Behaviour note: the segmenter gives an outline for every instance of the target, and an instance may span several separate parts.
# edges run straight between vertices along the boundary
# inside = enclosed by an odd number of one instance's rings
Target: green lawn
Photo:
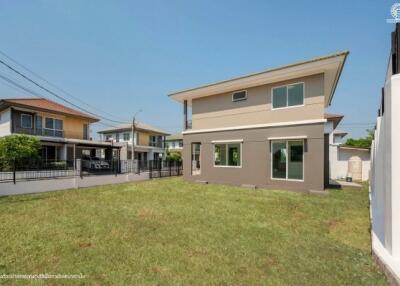
[[[201,185],[188,183],[178,178],[85,189],[0,198],[0,274],[83,274],[86,278],[79,280],[39,280],[35,284],[54,285],[229,285],[387,285],[386,279],[375,266],[370,255],[369,214],[367,188],[361,189],[331,190],[329,196],[317,196],[281,191],[253,190],[217,185]],[[17,284],[26,285],[27,281],[2,279],[0,284],[12,285]]]

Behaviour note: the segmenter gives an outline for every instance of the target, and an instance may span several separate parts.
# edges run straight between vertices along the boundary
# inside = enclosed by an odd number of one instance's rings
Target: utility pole
[[[142,111],[141,109],[137,111],[134,115],[132,119],[132,139],[131,154],[132,164],[133,166],[134,158],[134,151],[135,139],[136,123],[136,115]]]
[[[131,153],[131,158],[133,162],[134,160],[134,149],[135,139],[134,141],[135,137],[135,116],[133,116],[132,123],[132,138]]]

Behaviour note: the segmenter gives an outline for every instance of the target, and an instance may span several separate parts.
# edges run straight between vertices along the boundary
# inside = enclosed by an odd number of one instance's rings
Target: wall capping
[[[318,119],[314,120],[310,120],[294,121],[285,122],[271,123],[263,124],[247,125],[230,127],[205,129],[191,130],[183,131],[182,134],[184,135],[188,134],[205,133],[212,132],[231,131],[235,130],[252,129],[262,128],[273,127],[294,126],[298,125],[317,124],[321,123],[325,123],[328,121],[325,119]]]

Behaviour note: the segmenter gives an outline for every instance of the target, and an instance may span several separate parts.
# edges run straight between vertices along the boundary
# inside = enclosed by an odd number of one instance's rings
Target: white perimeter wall
[[[45,192],[86,187],[115,184],[128,182],[145,180],[149,179],[149,173],[142,173],[140,174],[120,174],[116,176],[114,175],[98,175],[81,177],[74,177],[51,179],[47,179],[31,181],[17,181],[15,185],[14,182],[0,183],[0,196]]]
[[[1,137],[12,134],[11,133],[11,112],[10,108],[9,108],[0,112],[0,137]]]
[[[384,114],[377,119],[377,128],[375,132],[375,139],[372,145],[371,156],[371,177],[370,184],[372,231],[372,245],[374,253],[384,262],[397,277],[400,282],[400,126],[400,74],[392,76],[389,76],[385,84],[385,103]]]
[[[329,145],[330,174],[330,178],[334,180],[339,179],[344,179],[348,172],[348,160],[354,156],[358,156],[362,161],[362,181],[368,181],[369,177],[370,169],[370,152],[365,150],[345,149],[339,148],[338,145]]]

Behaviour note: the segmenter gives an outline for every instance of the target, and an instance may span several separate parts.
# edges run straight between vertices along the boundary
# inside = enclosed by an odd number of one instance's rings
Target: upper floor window
[[[35,127],[37,130],[41,130],[42,128],[42,116],[38,115],[36,115],[35,118]]]
[[[245,90],[243,91],[238,91],[233,93],[232,96],[232,100],[233,102],[242,101],[247,99],[247,91]]]
[[[112,141],[113,138],[112,135],[106,135],[105,137],[105,141]]]
[[[59,119],[49,118],[45,118],[45,135],[52,136],[62,137],[63,135],[63,121]]]
[[[88,140],[89,138],[89,125],[87,124],[83,124],[83,139]]]
[[[304,83],[297,83],[273,88],[272,91],[272,107],[273,109],[304,105]]]
[[[150,146],[162,148],[163,144],[163,136],[155,135],[150,135],[149,138],[149,144]]]
[[[124,133],[123,136],[124,141],[129,141],[130,139],[130,133]]]
[[[24,128],[32,128],[32,115],[28,114],[21,114],[21,127]]]
[[[116,142],[119,142],[120,140],[120,134],[118,133],[116,133]]]

